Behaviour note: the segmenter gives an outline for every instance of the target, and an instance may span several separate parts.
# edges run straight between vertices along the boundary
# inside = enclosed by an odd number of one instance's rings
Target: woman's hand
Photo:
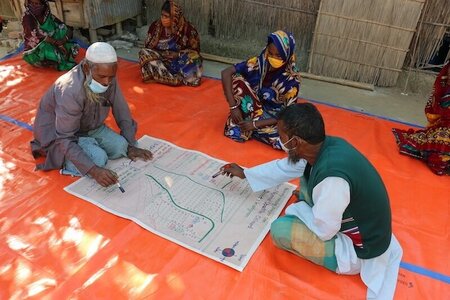
[[[232,109],[230,112],[233,123],[239,125],[243,120],[242,112],[239,108]]]
[[[221,71],[222,84],[226,100],[228,105],[230,109],[231,118],[234,124],[238,124],[243,121],[242,111],[240,109],[239,105],[240,103],[235,100],[233,94],[232,77],[236,72],[235,66],[231,66]]]
[[[252,131],[258,129],[254,126],[254,122],[252,121],[243,121],[239,123],[238,124],[239,128],[240,126],[241,131],[245,132]]]
[[[165,51],[163,56],[166,58],[173,59],[178,58],[179,54],[179,53],[175,51],[171,51],[167,50],[168,51]]]
[[[68,38],[66,37],[62,38],[64,39],[59,40],[55,40],[55,46],[61,47],[59,46],[64,46],[64,45],[68,40]]]
[[[67,59],[69,54],[67,50],[64,46],[65,45],[60,45],[56,47],[62,52],[63,56]]]
[[[44,40],[46,42],[55,46],[59,46],[57,44],[57,41],[51,37],[50,36],[46,36]]]

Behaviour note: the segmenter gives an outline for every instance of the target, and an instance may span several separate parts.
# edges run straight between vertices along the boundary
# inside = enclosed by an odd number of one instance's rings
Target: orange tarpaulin
[[[32,68],[17,56],[0,62],[0,299],[47,298],[58,299],[174,299],[363,299],[367,290],[359,277],[338,275],[275,247],[267,235],[243,271],[239,272],[153,234],[130,221],[111,214],[62,190],[77,178],[59,175],[58,171],[34,172],[35,161],[31,156],[29,142],[32,138],[31,126],[40,98],[61,73],[53,70]],[[327,134],[344,137],[369,158],[379,171],[385,182],[390,195],[393,218],[393,229],[404,250],[396,294],[397,299],[442,299],[450,295],[449,262],[450,245],[449,240],[450,178],[435,176],[423,162],[398,154],[391,127],[407,128],[401,124],[321,104],[316,104],[325,118]],[[182,147],[199,151],[226,161],[233,161],[248,167],[274,159],[283,157],[284,153],[256,141],[240,144],[223,137],[223,129],[228,110],[219,80],[205,78],[200,87],[170,87],[157,84],[142,84],[138,64],[120,60],[118,79],[133,115],[138,123],[138,138],[145,134],[164,139]],[[107,124],[116,128],[111,116]]]

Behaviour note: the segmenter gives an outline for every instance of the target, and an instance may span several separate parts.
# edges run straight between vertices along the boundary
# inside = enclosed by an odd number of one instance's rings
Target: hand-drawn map
[[[226,163],[199,152],[185,149],[162,140],[144,136],[138,141],[138,147],[148,149],[153,153],[154,159],[147,162],[139,161],[133,162],[126,158],[109,161],[106,168],[113,170],[119,175],[119,180],[126,193],[121,192],[117,185],[104,188],[90,178],[84,177],[64,188],[67,192],[90,202],[109,212],[131,220],[153,233],[240,271],[242,271],[270,228],[272,221],[276,219],[287,202],[295,187],[290,184],[283,184],[271,189],[256,193],[252,191],[246,180],[224,176],[211,177]]]

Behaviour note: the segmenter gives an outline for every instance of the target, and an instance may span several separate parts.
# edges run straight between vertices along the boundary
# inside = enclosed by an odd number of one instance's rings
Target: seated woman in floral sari
[[[450,61],[443,68],[435,80],[433,91],[425,107],[425,112],[428,122],[427,128],[420,130],[408,129],[410,130],[392,129],[396,138],[400,153],[415,157],[425,161],[429,168],[437,175],[450,175]]]
[[[140,51],[139,55],[142,77],[144,82],[156,82],[173,86],[185,85],[190,86],[196,86],[200,85],[202,72],[202,59],[200,55],[200,43],[199,36],[196,30],[184,17],[181,7],[173,1],[169,0],[164,3],[162,7],[161,18],[151,24],[148,31],[148,35],[145,44],[145,48]]]
[[[278,134],[276,116],[281,109],[296,102],[300,86],[300,75],[295,68],[295,41],[292,34],[279,30],[269,35],[267,45],[258,57],[254,57],[230,67],[222,71],[222,83],[226,99],[230,108],[230,115],[225,124],[224,135],[236,141],[241,142],[246,141],[252,137],[269,145],[276,149],[282,149]]]
[[[24,33],[24,47],[23,59],[28,63],[34,66],[41,67],[54,67],[60,71],[69,70],[76,65],[74,58],[78,53],[78,45],[70,42],[71,32],[65,24],[51,14],[47,0],[25,0],[25,11],[22,22]]]
[[[292,34],[279,30],[269,35],[267,45],[258,57],[254,57],[230,67],[222,71],[222,82],[225,95],[230,110],[230,114],[225,124],[224,135],[238,142],[244,142],[252,137],[270,145],[276,149],[282,149],[276,125],[276,114],[284,107],[296,103],[297,97],[300,87],[300,76],[295,67],[295,41]]]

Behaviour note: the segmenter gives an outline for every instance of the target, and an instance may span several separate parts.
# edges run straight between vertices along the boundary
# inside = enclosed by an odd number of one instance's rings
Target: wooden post
[[[318,32],[318,28],[319,24],[320,14],[322,6],[322,2],[326,0],[321,0],[319,6],[319,10],[318,8],[316,23],[315,28],[313,33],[313,37],[309,54],[308,63],[308,73],[311,73],[312,65],[312,61],[314,53],[316,41],[316,37]]]
[[[122,26],[121,22],[117,22],[119,23],[116,23],[116,34],[120,36],[123,34]]]
[[[136,24],[138,25],[135,25],[139,28],[143,26],[143,21],[142,14],[140,14],[136,16]]]
[[[96,29],[89,28],[89,32],[90,42],[93,43],[98,41],[98,38]]]
[[[409,82],[410,75],[412,67],[416,62],[414,61],[415,59],[416,52],[419,38],[421,29],[423,24],[424,16],[425,16],[426,8],[428,2],[424,2],[424,3],[421,10],[421,15],[419,19],[418,25],[416,33],[416,38],[414,42],[413,51],[411,55],[410,63],[403,91],[401,94],[403,95],[407,95],[407,90]]]

